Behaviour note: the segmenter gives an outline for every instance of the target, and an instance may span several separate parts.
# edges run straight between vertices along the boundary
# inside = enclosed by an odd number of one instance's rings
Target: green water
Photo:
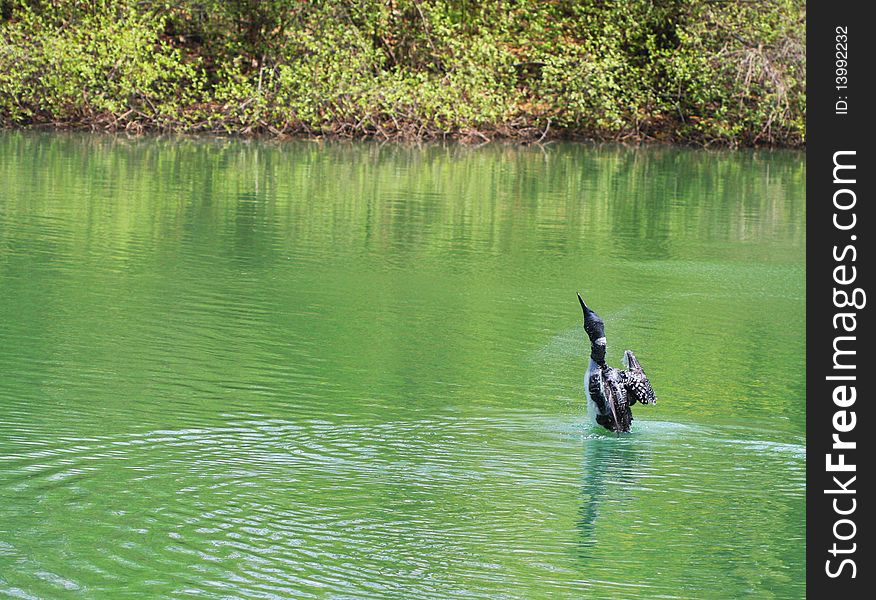
[[[203,597],[208,598],[800,598],[804,592],[804,170],[802,153],[565,146],[469,148],[141,139],[0,133],[0,596],[31,598]],[[576,290],[605,318],[610,362],[618,366],[625,347],[636,351],[659,397],[656,407],[635,406],[634,433],[617,438],[589,424],[582,392],[587,352]]]

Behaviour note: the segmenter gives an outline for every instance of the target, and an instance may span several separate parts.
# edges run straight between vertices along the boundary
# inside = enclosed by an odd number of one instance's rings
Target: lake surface
[[[804,595],[804,349],[804,156],[789,152],[706,152],[662,147],[638,149],[583,145],[458,147],[140,139],[0,132],[0,597],[392,598],[798,598]],[[582,380],[589,350],[574,292],[579,291],[606,321],[609,363],[619,366],[624,348],[635,350],[659,397],[657,406],[635,406],[633,433],[616,438],[587,419]]]

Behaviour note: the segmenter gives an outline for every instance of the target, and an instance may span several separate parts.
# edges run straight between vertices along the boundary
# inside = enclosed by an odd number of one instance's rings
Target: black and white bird
[[[614,432],[629,432],[633,418],[630,407],[638,401],[643,404],[656,404],[656,397],[651,385],[635,355],[627,349],[624,353],[624,371],[607,366],[605,359],[606,353],[606,340],[603,320],[591,309],[590,309],[578,293],[578,298],[584,314],[584,327],[591,344],[590,360],[585,376],[585,392],[588,402],[588,410],[596,416],[597,423]]]

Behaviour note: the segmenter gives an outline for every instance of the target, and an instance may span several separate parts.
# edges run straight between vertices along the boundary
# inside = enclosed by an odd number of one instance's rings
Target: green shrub
[[[57,11],[40,12],[24,7],[18,12],[16,21],[3,27],[0,54],[0,111],[11,121],[73,121],[85,118],[123,119],[127,122],[141,120],[156,124],[172,126],[181,119],[183,107],[201,97],[203,87],[203,75],[194,60],[186,62],[180,51],[158,40],[163,24],[161,18],[137,13],[131,8],[118,12],[106,10],[94,13],[79,13],[73,23],[58,18]]]
[[[539,137],[550,123],[551,133],[621,139],[658,139],[706,144],[802,144],[805,139],[805,6],[803,0],[715,1],[702,0],[552,1],[497,0],[486,4],[460,0],[97,0],[0,0],[0,125],[47,122],[98,127],[223,132],[242,135],[263,132],[415,137],[509,135]]]

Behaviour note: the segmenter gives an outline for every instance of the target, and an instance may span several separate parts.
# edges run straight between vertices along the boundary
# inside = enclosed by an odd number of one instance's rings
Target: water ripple
[[[547,151],[499,146],[477,150],[182,140],[167,141],[18,133],[0,135],[0,566],[0,595],[15,597],[408,598],[654,597],[801,596],[803,588],[805,450],[802,439],[804,172],[797,154],[725,154],[553,144]],[[582,291],[606,321],[613,364],[628,347],[642,360],[660,399],[654,407],[636,407],[633,433],[619,437],[595,427],[584,417],[582,377],[588,352],[574,291]]]

